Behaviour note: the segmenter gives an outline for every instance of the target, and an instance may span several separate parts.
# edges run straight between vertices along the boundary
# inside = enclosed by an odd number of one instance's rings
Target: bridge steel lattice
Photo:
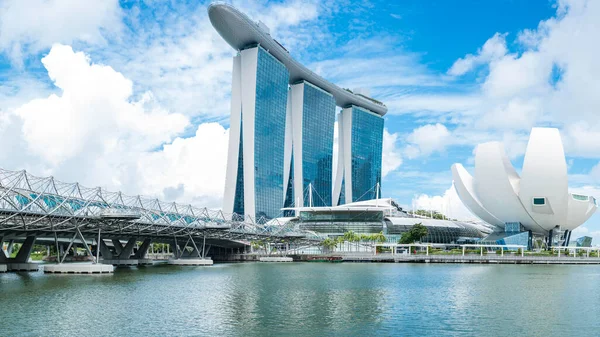
[[[274,242],[313,243],[319,242],[323,239],[312,232],[300,230],[292,225],[281,224],[277,219],[255,219],[234,214],[225,214],[221,211],[174,203],[168,203],[140,196],[128,196],[118,192],[109,192],[99,187],[95,188],[84,187],[77,183],[65,183],[50,177],[36,177],[24,171],[11,171],[0,169],[0,237],[69,237],[78,232],[89,238],[97,236],[100,230],[103,239],[125,239],[134,237],[140,240],[149,239],[155,242],[172,242],[180,238],[203,238],[217,240],[226,240],[247,244],[254,239]]]

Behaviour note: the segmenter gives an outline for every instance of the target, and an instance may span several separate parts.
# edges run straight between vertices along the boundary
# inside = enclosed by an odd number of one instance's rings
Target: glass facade
[[[341,205],[346,204],[345,197],[345,179],[342,180],[341,188],[340,197],[339,196],[338,206]]]
[[[302,125],[302,163],[303,191],[308,191],[309,184],[312,184],[312,198],[313,206],[331,206],[332,200],[332,166],[334,127],[335,119],[335,101],[332,95],[314,86],[307,82],[304,82]],[[304,206],[310,206],[308,198],[304,197]]]
[[[531,248],[531,244],[532,234],[528,230],[524,232],[517,233],[513,232],[507,232],[505,237],[496,241],[497,244],[502,245],[522,245],[528,247],[525,249],[530,250]]]
[[[505,232],[521,232],[523,229],[523,227],[520,222],[508,222],[506,223],[505,224]]]
[[[303,222],[327,221],[336,222],[362,222],[377,221],[381,225],[380,221],[383,221],[383,212],[379,211],[349,211],[304,211],[300,212],[300,220]]]
[[[591,247],[592,241],[592,237],[586,236],[584,236],[577,239],[576,240],[576,246],[579,247]]]
[[[381,177],[382,147],[384,119],[380,116],[359,107],[353,106],[352,109],[351,152],[352,156],[352,202],[376,199],[377,194],[376,187],[379,182],[380,189]]]
[[[467,223],[454,221],[452,226],[446,226],[432,225],[425,221],[421,220],[419,221],[428,229],[428,234],[420,240],[424,243],[457,244],[460,243],[471,243],[481,239],[485,236],[475,227]],[[399,237],[404,233],[409,231],[414,224],[395,224],[388,220],[386,221],[387,229],[386,234],[395,235]]]
[[[293,188],[294,178],[293,180],[294,174],[294,160],[293,155],[292,153],[291,160],[290,169],[290,173],[287,186],[286,189],[286,197],[284,202],[284,206],[285,208],[294,207],[294,201]],[[283,216],[286,217],[292,217],[295,215],[295,211],[291,210],[285,210],[287,211],[283,211]]]
[[[255,196],[256,218],[273,218],[280,215],[280,210],[283,206],[283,174],[285,125],[289,77],[289,73],[285,66],[266,51],[259,46],[258,53],[256,84],[255,119],[254,129],[255,133],[254,144],[255,160],[254,164],[255,182]]]
[[[441,226],[434,221],[430,223],[418,219],[406,218],[398,224],[398,219],[392,219],[384,217],[382,211],[301,211],[298,220],[291,220],[299,225],[300,229],[313,231],[334,237],[342,236],[347,232],[351,231],[358,234],[369,234],[383,232],[386,237],[388,242],[396,243],[404,233],[409,231],[416,222],[420,222],[428,229],[428,235],[422,238],[422,242],[431,243],[457,244],[462,243],[474,243],[486,236],[474,226],[468,223],[455,221],[445,226]]]
[[[238,215],[244,215],[244,191],[243,158],[243,138],[244,137],[240,136],[239,152],[238,159],[238,166],[237,173],[236,188],[234,202],[233,212]],[[240,130],[244,130],[241,127]],[[243,131],[241,131],[241,132],[243,136]]]

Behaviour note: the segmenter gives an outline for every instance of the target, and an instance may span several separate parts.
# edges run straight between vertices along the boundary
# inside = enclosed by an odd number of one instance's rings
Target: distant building
[[[225,41],[238,51],[233,63],[230,135],[223,209],[224,213],[237,213],[258,222],[264,222],[282,215],[281,208],[293,206],[329,206],[347,202],[372,199],[380,195],[383,125],[383,116],[387,111],[385,105],[369,97],[366,89],[356,93],[332,84],[294,60],[283,46],[271,37],[269,29],[261,22],[255,22],[230,5],[221,3],[209,4],[208,12],[211,23]],[[333,180],[333,140],[336,105],[343,109],[338,118],[340,137],[340,158],[335,186]]]
[[[571,247],[591,247],[592,245],[592,238],[588,236],[578,237],[575,241],[570,242],[569,245]]]
[[[384,198],[385,199],[370,200],[329,207],[302,207],[293,209],[298,215],[294,217],[279,218],[278,223],[293,225],[299,229],[312,231],[328,237],[339,237],[351,231],[357,234],[373,234],[383,232],[388,242],[396,243],[404,233],[408,231],[417,223],[424,225],[428,231],[428,235],[420,240],[425,243],[455,244],[474,243],[489,235],[492,231],[489,227],[472,222],[428,219],[413,216],[403,211],[392,199]]]

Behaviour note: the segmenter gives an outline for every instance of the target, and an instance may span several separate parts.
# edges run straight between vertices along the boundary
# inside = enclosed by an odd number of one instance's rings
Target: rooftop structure
[[[209,5],[208,12],[211,23],[227,43],[237,50],[241,50],[253,45],[260,45],[285,65],[289,72],[289,80],[290,84],[305,80],[317,86],[333,95],[338,106],[345,107],[356,105],[367,109],[383,116],[387,113],[387,108],[384,104],[373,99],[359,94],[355,94],[347,89],[343,89],[319,76],[292,58],[288,51],[270,35],[270,31],[260,22],[256,22],[229,4],[217,2]]]
[[[508,232],[517,233],[527,231],[531,233],[551,238],[557,233],[563,233],[562,244],[568,244],[571,231],[585,222],[596,210],[598,206],[594,197],[569,192],[568,187],[567,165],[559,131],[553,128],[532,128],[524,159],[521,175],[517,173],[506,154],[503,145],[498,142],[490,142],[478,145],[475,152],[475,173],[472,177],[461,164],[453,164],[452,169],[454,186],[462,202],[471,212],[482,220],[496,227],[497,232]]]

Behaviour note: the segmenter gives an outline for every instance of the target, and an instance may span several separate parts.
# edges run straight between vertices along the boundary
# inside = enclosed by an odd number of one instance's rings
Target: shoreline
[[[291,254],[283,255],[245,254],[236,254],[227,256],[216,256],[212,258],[217,262],[259,262],[261,257],[291,257],[294,262],[333,263],[429,263],[479,264],[524,264],[547,265],[600,265],[600,258],[594,257],[522,256],[514,256],[508,255],[502,256],[489,254],[479,255],[475,255],[471,254],[467,255],[401,255],[381,254],[377,255],[367,254],[329,254],[301,255]],[[334,259],[330,261],[327,259]]]

